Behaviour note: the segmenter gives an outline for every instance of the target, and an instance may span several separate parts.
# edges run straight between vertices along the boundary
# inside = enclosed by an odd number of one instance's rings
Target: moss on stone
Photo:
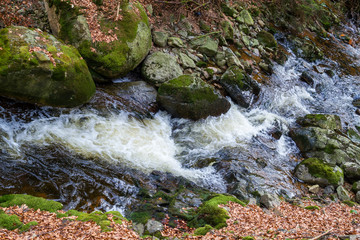
[[[271,33],[264,31],[262,31],[257,34],[257,38],[260,43],[266,47],[273,48],[277,48],[277,42],[273,35]]]
[[[200,227],[195,230],[194,233],[195,236],[203,235],[207,235],[205,234],[214,228],[213,227],[209,225],[206,224],[204,227]]]
[[[348,200],[341,202],[343,203],[349,206],[349,207],[353,207],[358,205],[358,204],[352,201]]]
[[[329,183],[333,185],[337,185],[341,180],[344,177],[343,172],[339,171],[334,172],[333,167],[321,160],[317,158],[308,158],[300,163],[299,165],[305,165],[308,169],[310,174],[315,177],[327,179]]]
[[[217,100],[218,96],[214,92],[214,91],[211,87],[201,80],[196,80],[193,76],[187,75],[183,75],[179,77],[169,81],[161,85],[158,90],[159,95],[176,95],[181,96],[182,101],[192,103],[200,100],[213,101]]]
[[[219,207],[220,204],[226,204],[230,201],[238,203],[244,206],[247,205],[235,197],[227,195],[217,194],[216,196],[205,202],[197,209],[195,217],[188,223],[189,226],[197,228],[202,227],[206,225],[209,225],[218,229],[227,226],[226,221],[229,218],[228,213],[224,208]]]
[[[134,222],[139,223],[146,224],[146,223],[152,216],[153,215],[149,212],[147,211],[143,211],[141,212],[134,212],[130,214],[129,219],[133,221]]]
[[[58,210],[62,209],[63,205],[62,204],[55,201],[43,199],[43,198],[20,194],[9,194],[11,195],[6,195],[0,196],[0,206],[3,207],[8,207],[17,205],[18,206],[25,204],[30,208],[32,208],[36,210],[39,209],[45,211],[54,212]]]
[[[63,214],[59,213],[57,215],[58,218],[64,218],[72,216],[77,216],[76,220],[85,222],[88,221],[92,221],[94,222],[101,227],[102,231],[110,231],[113,229],[109,226],[111,226],[111,222],[108,218],[108,215],[112,215],[115,223],[121,224],[123,219],[125,219],[119,212],[115,211],[111,211],[103,213],[99,211],[97,211],[90,213],[81,212],[74,210],[70,210]]]

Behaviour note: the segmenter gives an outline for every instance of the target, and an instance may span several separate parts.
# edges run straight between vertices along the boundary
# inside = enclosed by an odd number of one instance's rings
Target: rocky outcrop
[[[139,3],[125,2],[119,5],[118,16],[114,19],[110,16],[108,16],[101,10],[103,3],[99,1],[98,5],[92,3],[91,9],[95,11],[82,11],[80,6],[73,6],[67,1],[46,0],[46,5],[51,27],[54,34],[66,42],[76,46],[80,53],[87,62],[89,67],[95,73],[96,80],[103,81],[125,75],[139,65],[149,52],[151,45],[151,33],[147,16],[144,9]],[[91,22],[92,26],[89,27],[89,19],[95,22]],[[92,14],[90,17],[81,13]]]
[[[210,116],[218,116],[228,111],[230,107],[230,103],[224,98],[216,94],[212,86],[197,78],[189,75],[184,75],[171,80],[161,85],[158,90],[158,101],[162,107],[168,111],[173,117],[186,118],[196,120]]]
[[[149,55],[145,60],[142,66],[141,72],[146,81],[154,85],[163,83],[174,78],[178,77],[183,74],[183,72],[180,66],[177,62],[175,57],[166,53],[160,52],[156,52]]]
[[[11,27],[0,30],[0,95],[6,97],[31,103],[41,105],[46,105],[58,107],[72,107],[80,105],[89,101],[95,92],[95,86],[85,61],[81,57],[78,51],[72,46],[66,45],[59,41],[53,36],[38,30],[33,30],[23,27]]]
[[[352,141],[349,137],[342,133],[341,122],[339,117],[335,115],[315,114],[310,114],[298,119],[298,122],[302,127],[294,129],[290,132],[290,135],[304,156],[310,159],[317,159],[316,161],[312,161],[318,166],[321,164],[333,169],[335,172],[335,168],[341,168],[344,173],[346,179],[352,182],[355,181],[360,180],[360,146],[356,143]],[[299,177],[301,172],[305,171],[301,165],[305,165],[301,163],[297,168],[296,173],[299,179],[313,184],[326,185],[324,181],[321,183],[314,180],[305,180]],[[308,172],[313,176],[321,174],[325,172],[319,168],[314,169]],[[304,161],[311,162],[310,160],[306,160]]]

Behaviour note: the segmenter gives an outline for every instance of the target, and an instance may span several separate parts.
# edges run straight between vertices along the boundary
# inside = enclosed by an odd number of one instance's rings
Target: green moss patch
[[[63,206],[62,204],[55,201],[43,199],[43,198],[20,194],[9,194],[11,195],[6,195],[0,196],[0,206],[3,207],[8,207],[17,205],[18,206],[25,204],[30,208],[32,208],[36,210],[39,209],[43,211],[56,212],[54,211],[61,210]]]
[[[327,179],[330,184],[334,185],[338,185],[344,177],[344,175],[342,171],[334,171],[334,167],[333,167],[321,160],[317,158],[308,158],[300,163],[299,165],[305,165],[308,169],[310,174],[315,177]]]
[[[206,235],[206,233],[213,229],[213,227],[209,225],[205,225],[206,226],[198,228],[194,231],[194,235],[196,236],[201,235]]]
[[[312,210],[320,210],[320,207],[315,205],[311,206],[307,206],[303,209]]]
[[[76,220],[85,222],[88,221],[92,221],[94,222],[101,227],[102,231],[110,231],[113,229],[110,227],[111,223],[112,222],[108,219],[108,215],[113,215],[113,219],[115,223],[121,224],[123,219],[125,219],[119,212],[115,211],[111,211],[103,213],[99,211],[94,212],[90,213],[81,212],[74,210],[70,210],[63,214],[61,213],[57,213],[57,217],[60,218],[64,218],[72,216],[77,216]]]
[[[31,227],[38,224],[36,221],[28,222],[30,223],[24,224],[22,223],[17,215],[9,215],[4,212],[5,211],[0,210],[0,228],[4,228],[8,230],[12,230],[19,229],[20,232],[28,231]]]
[[[244,206],[247,204],[239,200],[235,197],[226,195],[219,194],[205,202],[196,210],[194,218],[188,223],[189,226],[197,228],[202,227],[209,225],[217,229],[227,226],[226,221],[229,217],[227,211],[219,206],[221,204],[226,204],[230,201],[238,203]]]

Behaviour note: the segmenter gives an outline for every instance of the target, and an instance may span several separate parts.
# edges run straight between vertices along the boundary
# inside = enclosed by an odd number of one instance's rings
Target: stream
[[[173,118],[164,111],[159,111],[150,118],[139,119],[121,108],[118,102],[110,98],[105,99],[106,104],[113,106],[105,111],[91,103],[75,109],[56,109],[45,107],[37,107],[0,98],[0,194],[25,193],[57,200],[63,203],[66,209],[74,208],[82,210],[117,210],[123,213],[129,205],[138,200],[139,186],[150,186],[158,174],[169,173],[174,179],[182,178],[192,182],[197,186],[219,193],[230,192],[244,198],[250,197],[251,193],[274,192],[280,195],[292,197],[301,194],[302,190],[292,173],[300,158],[297,147],[288,135],[288,131],[296,125],[296,118],[309,113],[321,113],[336,114],[341,116],[343,127],[352,127],[360,124],[360,117],[354,113],[356,109],[352,104],[353,99],[358,96],[360,89],[359,77],[344,74],[339,63],[330,59],[323,59],[312,64],[294,55],[289,44],[285,41],[281,44],[291,53],[283,66],[274,63],[273,72],[268,82],[262,84],[260,96],[250,109],[244,109],[231,102],[231,108],[226,114],[197,121]],[[343,53],[355,60],[350,64],[356,68],[360,67],[360,49],[338,42],[343,45]],[[299,80],[302,71],[312,72],[315,85],[311,86]],[[330,69],[335,73],[332,78],[324,72],[314,72],[314,66],[320,66],[324,69]],[[117,81],[118,85],[123,81],[132,81],[131,77]],[[105,90],[98,89],[96,94],[101,97]]]

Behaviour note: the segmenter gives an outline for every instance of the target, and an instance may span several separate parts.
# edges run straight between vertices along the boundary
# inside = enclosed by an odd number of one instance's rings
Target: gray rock
[[[360,204],[360,192],[359,190],[356,194],[355,199],[356,202]]]
[[[360,105],[360,97],[355,97],[352,102],[353,106],[358,107],[359,109]]]
[[[352,191],[356,193],[356,192],[360,191],[360,181],[357,181],[353,183],[352,187]]]
[[[249,26],[253,26],[254,24],[254,22],[251,15],[248,10],[245,9],[241,11],[239,15],[236,19],[237,22],[242,23],[243,23]]]
[[[183,72],[181,68],[174,57],[168,54],[160,52],[155,52],[147,57],[144,62],[141,70],[145,80],[152,84],[159,84],[175,78],[183,74]]]
[[[313,185],[308,187],[309,191],[310,192],[315,194],[319,193],[320,189],[320,186],[318,185]]]
[[[152,38],[155,45],[161,47],[165,47],[167,45],[168,37],[168,33],[165,32],[155,31],[152,34]]]
[[[335,189],[335,187],[331,185],[330,185],[324,188],[324,195],[329,195],[334,193]]]
[[[198,51],[203,54],[208,55],[206,56],[211,57],[215,56],[218,50],[218,42],[212,39],[208,36],[204,37],[198,37],[190,41],[190,46],[194,49]]]
[[[196,65],[192,59],[185,54],[183,53],[179,53],[179,58],[181,62],[181,65],[185,68],[196,68]]]
[[[136,223],[138,224],[133,224],[132,229],[136,232],[141,236],[143,235],[145,228],[144,224],[140,223]]]
[[[153,234],[159,231],[162,231],[164,227],[163,224],[157,221],[153,220],[150,219],[145,225],[145,227],[146,231],[150,233],[151,234]]]
[[[275,194],[271,194],[265,193],[267,194],[262,195],[260,199],[260,203],[268,209],[276,208],[276,207],[280,206],[281,201],[278,198]]]
[[[182,48],[184,47],[184,43],[183,42],[180,38],[174,37],[169,37],[167,42],[169,46],[173,47]]]
[[[339,200],[344,201],[350,201],[351,199],[348,192],[347,191],[343,186],[338,186],[336,190]]]
[[[300,77],[300,80],[312,86],[314,83],[313,77],[306,71],[302,72],[302,73]]]
[[[353,162],[345,162],[342,166],[343,170],[344,168],[344,173],[346,177],[347,178],[353,181],[355,181],[360,180],[360,164]]]

